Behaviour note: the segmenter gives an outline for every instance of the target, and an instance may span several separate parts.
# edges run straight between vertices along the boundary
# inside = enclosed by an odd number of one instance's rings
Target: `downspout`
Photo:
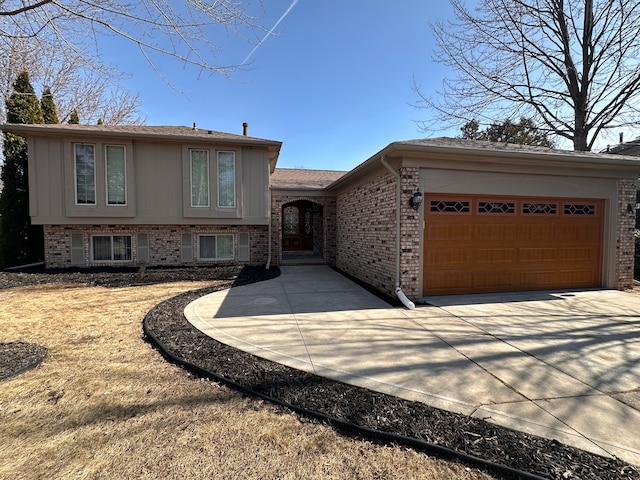
[[[272,258],[272,197],[270,179],[270,174],[269,176],[269,183],[267,193],[268,217],[268,255],[266,265],[266,269],[269,270]]]
[[[397,180],[396,191],[396,274],[395,293],[399,300],[409,309],[415,309],[415,304],[411,301],[410,301],[402,291],[400,285],[400,255],[401,233],[400,227],[401,219],[401,175],[393,169],[386,161],[384,154],[381,157],[381,162],[384,166]]]

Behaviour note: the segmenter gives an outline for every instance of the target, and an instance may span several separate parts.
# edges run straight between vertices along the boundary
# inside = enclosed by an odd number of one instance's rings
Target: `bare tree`
[[[101,118],[105,124],[136,124],[143,123],[143,119],[138,116],[139,101],[138,96],[131,93],[120,86],[124,74],[102,63],[98,63],[88,67],[83,59],[60,49],[54,38],[46,48],[34,48],[34,39],[0,38],[0,70],[3,74],[0,78],[0,87],[5,101],[0,102],[0,123],[4,122],[5,118],[4,104],[12,93],[12,86],[20,72],[28,71],[35,89],[40,92],[49,87],[55,101],[59,118],[62,123],[68,120],[72,111],[76,110],[84,123],[95,123]],[[38,42],[39,47],[43,47],[44,39]]]
[[[226,74],[233,66],[218,65],[216,54],[219,49],[210,38],[219,38],[218,34],[230,31],[241,36],[256,30],[255,18],[248,14],[245,5],[235,0],[141,0],[134,2],[124,2],[113,0],[6,0],[0,2],[0,37],[11,38],[56,39],[66,50],[83,59],[90,65],[98,63],[100,55],[98,46],[104,35],[116,36],[128,41],[140,51],[155,69],[158,55],[172,58],[183,64],[218,73]]]
[[[454,78],[446,79],[436,99],[426,94],[416,85],[420,105],[437,111],[437,121],[447,121],[455,125],[475,119],[489,123],[499,118],[532,118],[536,124],[545,126],[549,133],[570,140],[575,150],[590,150],[599,134],[608,129],[640,125],[640,3],[636,0],[480,0],[473,11],[467,8],[462,0],[451,0],[457,20],[431,25],[439,47],[434,59],[454,70]],[[434,122],[426,121],[421,124],[426,129]]]

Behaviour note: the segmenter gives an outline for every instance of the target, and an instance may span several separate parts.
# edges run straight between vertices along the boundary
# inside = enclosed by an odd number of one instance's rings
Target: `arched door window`
[[[299,234],[299,209],[295,206],[291,205],[284,208],[284,216],[283,214],[284,221],[283,230],[285,235],[295,235]]]
[[[299,201],[283,207],[282,215],[283,227],[283,251],[300,250],[313,250],[313,227],[314,223],[313,204],[306,201]]]

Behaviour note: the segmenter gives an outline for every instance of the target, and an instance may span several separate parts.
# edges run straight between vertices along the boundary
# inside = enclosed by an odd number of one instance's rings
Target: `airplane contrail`
[[[283,14],[277,21],[260,42],[254,47],[241,64],[241,66],[245,65],[249,59],[255,52],[267,39],[274,31],[277,27],[291,11],[300,0],[293,0],[287,9]]]

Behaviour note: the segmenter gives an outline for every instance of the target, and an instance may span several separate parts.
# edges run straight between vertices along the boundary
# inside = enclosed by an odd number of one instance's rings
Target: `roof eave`
[[[401,141],[392,143],[387,146],[337,180],[330,184],[326,189],[331,190],[346,184],[366,171],[383,166],[380,161],[381,157],[420,156],[427,154],[434,154],[453,158],[458,158],[462,161],[472,158],[476,161],[484,163],[497,163],[548,166],[563,166],[582,167],[604,170],[614,168],[621,171],[634,172],[640,173],[640,158],[631,156],[587,153],[583,155],[572,151],[565,153],[561,150],[535,151],[522,151],[463,147],[439,145],[419,144]]]
[[[166,134],[155,132],[129,132],[109,130],[82,130],[84,129],[73,130],[62,127],[48,126],[47,129],[39,129],[32,124],[7,124],[0,125],[0,130],[16,134],[27,136],[52,136],[71,135],[81,137],[87,137],[126,138],[142,140],[177,141],[202,142],[224,144],[231,144],[245,146],[260,146],[280,149],[282,142],[238,135],[232,138],[218,137],[212,134],[210,138],[205,135],[196,136],[173,134]]]

